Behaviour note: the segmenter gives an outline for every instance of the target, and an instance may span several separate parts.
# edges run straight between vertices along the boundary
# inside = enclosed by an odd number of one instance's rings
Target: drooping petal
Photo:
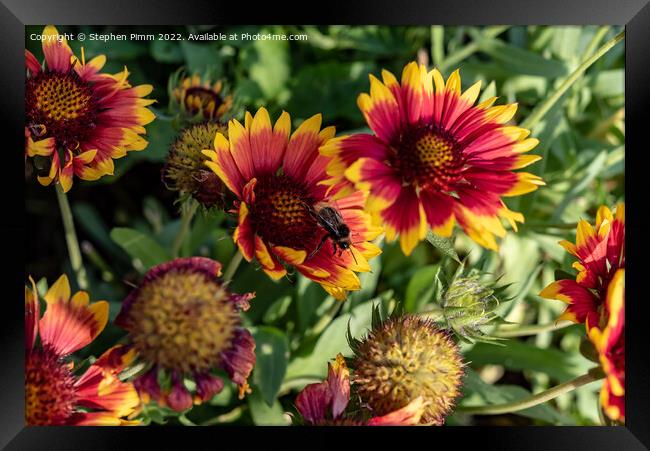
[[[248,384],[247,380],[251,373],[256,361],[255,350],[255,342],[250,332],[246,329],[242,328],[235,329],[235,335],[232,341],[231,348],[221,353],[222,363],[222,367],[228,374],[231,380],[239,385],[239,397],[241,400],[248,389]]]
[[[424,411],[424,398],[420,396],[404,407],[381,417],[372,417],[367,423],[368,426],[405,426],[418,424]]]
[[[425,212],[415,192],[415,190],[409,187],[403,187],[398,197],[392,205],[381,211],[380,216],[386,232],[386,240],[393,241],[399,233],[401,248],[405,255],[409,255],[415,247],[424,237],[426,233],[426,225],[427,225]]]
[[[333,364],[331,363],[328,364],[328,376],[327,383],[332,396],[331,403],[332,417],[335,419],[339,418],[345,410],[350,398],[350,380],[349,371],[345,362],[343,355],[339,353],[336,358]]]
[[[297,410],[306,421],[312,424],[317,424],[326,419],[327,412],[332,400],[332,395],[327,382],[308,384],[298,395],[295,402]]]

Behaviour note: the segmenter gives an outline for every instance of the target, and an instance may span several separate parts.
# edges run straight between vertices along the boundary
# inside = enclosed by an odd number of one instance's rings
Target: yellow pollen
[[[36,99],[36,105],[42,112],[47,117],[52,120],[58,121],[75,119],[87,113],[92,104],[92,99],[90,94],[71,78],[53,77],[44,78],[34,89],[34,95]]]
[[[429,165],[438,168],[445,166],[454,160],[453,149],[453,144],[442,137],[434,134],[426,134],[416,141],[415,146],[420,161],[426,165]]]
[[[216,281],[209,281],[204,274],[187,272],[171,271],[142,286],[129,312],[130,334],[135,345],[143,358],[149,362],[159,364],[163,367],[188,373],[194,371],[206,371],[220,364],[220,353],[228,348],[239,320],[234,303],[229,300],[229,293]]]

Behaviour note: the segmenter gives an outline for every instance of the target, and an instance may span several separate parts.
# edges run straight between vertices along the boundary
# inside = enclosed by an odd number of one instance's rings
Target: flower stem
[[[230,261],[224,273],[223,277],[224,281],[228,282],[231,281],[235,273],[243,258],[242,253],[238,250],[233,256]]]
[[[181,223],[179,231],[172,245],[172,256],[175,258],[179,257],[180,251],[190,226],[192,220],[198,208],[199,203],[192,199],[185,203],[181,208]]]
[[[80,289],[84,290],[88,288],[87,275],[83,263],[80,248],[75,229],[72,212],[66,194],[60,184],[56,183],[56,192],[63,223],[68,251],[71,265],[76,277],[77,283]]]
[[[478,406],[459,406],[457,411],[467,414],[480,415],[496,415],[520,411],[538,405],[590,383],[604,378],[604,372],[598,367],[593,370],[576,378],[534,395],[515,401],[503,404]]]
[[[541,120],[562,96],[583,74],[587,69],[625,37],[625,31],[623,31],[608,41],[590,56],[584,60],[582,64],[571,73],[561,84],[550,97],[549,97],[529,116],[519,125],[523,128],[531,129]]]
[[[504,338],[512,338],[532,335],[559,330],[575,324],[573,322],[567,321],[559,324],[555,323],[513,327],[508,327],[505,325],[497,327],[493,334],[495,337]]]

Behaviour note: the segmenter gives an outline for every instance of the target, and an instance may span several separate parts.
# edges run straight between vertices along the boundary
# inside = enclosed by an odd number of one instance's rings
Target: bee
[[[338,251],[340,256],[345,250],[349,250],[357,264],[356,258],[351,249],[352,244],[350,229],[344,221],[339,211],[335,208],[325,203],[319,203],[312,207],[306,204],[305,205],[308,212],[317,223],[321,227],[327,232],[323,237],[316,249],[308,256],[308,260],[315,255],[322,247],[329,237],[332,242],[334,255]]]

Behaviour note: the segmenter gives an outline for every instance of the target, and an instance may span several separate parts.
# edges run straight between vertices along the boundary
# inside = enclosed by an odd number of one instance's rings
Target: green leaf
[[[333,321],[318,339],[310,355],[296,357],[289,364],[286,375],[285,380],[303,377],[324,377],[327,372],[327,361],[334,358],[339,352],[346,356],[351,356],[351,350],[346,339],[346,334],[349,322],[351,334],[355,337],[359,336],[370,327],[373,301],[369,301],[358,306],[350,313],[341,315]]]
[[[531,393],[522,387],[513,385],[493,385],[485,383],[473,369],[467,368],[462,390],[467,394],[472,393],[478,394],[487,405],[508,403],[531,395]],[[530,408],[515,412],[514,414],[540,420],[551,424],[572,425],[576,423],[573,420],[562,414],[548,404],[541,404]]]
[[[177,41],[163,40],[155,40],[151,42],[150,53],[153,59],[159,62],[166,63],[183,63],[183,53]]]
[[[253,43],[254,44],[243,52],[244,60],[244,65],[248,67],[249,78],[258,85],[267,100],[276,98],[285,87],[290,75],[290,63],[289,46],[288,41],[274,40],[258,40]],[[261,29],[260,34],[272,33],[272,31],[268,29]]]
[[[428,265],[418,269],[413,275],[408,283],[406,290],[404,307],[407,312],[417,312],[420,307],[428,303],[433,295],[435,290],[436,279],[439,273],[440,269],[439,265]]]
[[[510,74],[514,73],[528,75],[537,75],[549,78],[557,78],[568,74],[568,68],[566,63],[554,59],[546,58],[536,53],[520,48],[497,39],[488,38],[478,31],[470,30],[472,36],[480,50],[489,55],[503,66],[507,67]]]
[[[454,243],[452,239],[440,236],[435,234],[431,231],[427,232],[426,240],[444,256],[447,256],[459,263],[461,263],[459,258],[454,248]]]
[[[561,382],[567,381],[584,373],[594,365],[577,352],[571,353],[553,348],[540,348],[531,343],[514,340],[509,340],[504,347],[496,347],[488,344],[478,343],[466,353],[466,359],[471,362],[473,366],[492,364],[502,365],[510,370],[527,370],[536,371],[547,374],[552,378]]]
[[[147,235],[140,231],[128,228],[114,228],[111,232],[111,238],[132,257],[134,267],[142,271],[146,271],[153,266],[171,260],[171,256],[168,251]]]
[[[276,400],[269,406],[264,400],[261,394],[254,390],[247,398],[252,418],[255,425],[260,426],[286,426],[290,424],[290,422],[284,412],[280,403]]]
[[[281,331],[275,328],[267,326],[264,326],[253,329],[252,333],[255,340],[255,344],[256,362],[253,374],[253,382],[255,387],[259,389],[263,398],[269,406],[272,406],[286,372],[289,355],[289,349],[288,340],[285,334]]]
[[[190,73],[198,73],[202,74],[208,72],[208,75],[212,78],[220,77],[222,74],[222,58],[218,48],[211,44],[199,44],[187,41],[180,41],[182,53],[186,62],[187,68]]]

